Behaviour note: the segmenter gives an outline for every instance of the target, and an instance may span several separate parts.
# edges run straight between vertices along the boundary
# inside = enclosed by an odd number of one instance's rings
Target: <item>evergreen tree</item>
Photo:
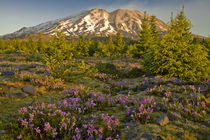
[[[106,55],[104,49],[105,51],[106,46],[103,42],[99,41],[98,40],[95,44],[96,48],[94,55],[94,56],[99,57],[97,56],[102,56],[102,57]]]
[[[208,76],[207,70],[208,66],[208,63],[207,54],[202,45],[198,44],[193,44],[193,40],[192,35],[190,31],[191,27],[191,23],[190,20],[185,17],[184,10],[184,6],[182,10],[182,11],[178,13],[176,17],[174,19],[172,16],[170,23],[170,28],[163,38],[160,46],[155,47],[152,52],[154,59],[151,59],[153,60],[146,62],[153,64],[152,68],[150,68],[150,71],[157,74],[163,74],[169,77],[178,77],[182,79],[197,79],[204,78]]]
[[[210,38],[206,38],[203,42],[203,43],[207,50],[208,54],[208,58],[210,58]]]
[[[30,37],[27,44],[28,44],[28,46],[29,52],[33,53],[37,51],[37,47],[32,37]]]
[[[92,49],[96,46],[94,46],[94,42],[93,42],[91,37],[89,35],[87,39],[87,40],[85,44],[86,44],[87,53],[86,56],[90,56],[90,51],[91,49],[94,50]],[[94,54],[92,51],[91,56]]]
[[[121,32],[119,30],[116,35],[116,48],[115,46],[116,50],[115,51],[119,54],[123,53],[124,45],[124,44]]]
[[[45,47],[43,40],[42,34],[40,32],[39,35],[37,43],[37,50],[38,52],[42,52],[42,54]]]
[[[156,17],[155,16],[151,16],[151,18],[150,23],[149,21],[151,35],[152,39],[151,43],[149,47],[151,47],[151,45],[159,45],[160,41],[160,36],[158,31],[157,30],[156,21]]]
[[[1,39],[0,40],[0,51],[3,52],[3,51],[6,47],[5,48],[6,44],[5,46],[5,41]]]
[[[133,56],[137,51],[136,44],[132,45],[126,45],[125,48],[125,55],[128,56]]]
[[[115,46],[114,44],[111,36],[110,36],[107,43],[105,49],[104,47],[103,51],[107,56],[112,57],[110,56],[115,56],[116,54],[116,53],[115,49],[116,51]]]
[[[144,12],[144,16],[142,25],[141,26],[142,29],[141,30],[139,33],[139,37],[140,37],[137,47],[138,51],[138,54],[137,55],[141,56],[141,55],[145,54],[144,53],[149,47],[151,43],[152,39],[151,28],[150,29],[149,19],[146,13],[147,12]]]
[[[154,16],[152,16],[149,23],[150,35],[148,36],[149,40],[147,40],[147,41],[151,40],[150,41],[148,44],[147,49],[146,49],[144,54],[143,55],[143,63],[142,61],[145,71],[154,71],[154,65],[155,59],[154,61],[155,55],[154,57],[154,52],[156,49],[160,44],[160,39],[161,41],[159,34],[158,30],[157,32],[156,21],[156,17]]]
[[[87,56],[88,54],[88,47],[86,43],[85,38],[84,36],[80,36],[79,38],[78,45],[76,49],[77,49],[79,57],[80,56]]]

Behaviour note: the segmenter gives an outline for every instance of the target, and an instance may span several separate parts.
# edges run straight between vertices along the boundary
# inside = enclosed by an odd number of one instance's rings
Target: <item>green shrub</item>
[[[78,66],[79,70],[84,74],[88,76],[90,76],[96,73],[97,73],[97,69],[95,68],[93,64],[88,64],[83,61],[85,60],[82,60],[81,64]]]

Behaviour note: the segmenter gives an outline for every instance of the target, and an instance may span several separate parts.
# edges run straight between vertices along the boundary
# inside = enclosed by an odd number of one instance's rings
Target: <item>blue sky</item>
[[[166,22],[169,22],[171,12],[174,12],[174,16],[176,13],[178,8],[180,8],[183,2],[185,5],[185,12],[186,16],[190,19],[193,25],[192,31],[193,33],[208,36],[210,36],[210,0],[0,0],[0,35],[1,35],[13,32],[23,27],[28,27],[36,25],[47,21],[65,17],[81,12],[85,10],[96,8],[102,8],[110,11],[121,8],[122,9],[133,9],[138,10],[142,12],[146,10],[149,15],[156,15],[160,19]]]

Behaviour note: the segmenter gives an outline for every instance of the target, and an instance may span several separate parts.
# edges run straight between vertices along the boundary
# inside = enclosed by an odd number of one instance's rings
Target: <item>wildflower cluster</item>
[[[128,96],[118,96],[115,100],[115,102],[120,104],[122,108],[123,107],[124,108],[127,104],[129,100],[128,101]]]
[[[111,81],[106,85],[101,85],[101,87],[103,91],[104,92],[110,94],[117,94],[115,93],[122,91],[130,89],[129,88],[129,86],[130,82],[128,81],[123,80],[119,81]]]
[[[18,74],[17,72],[15,76],[18,80],[22,81],[29,82],[33,79],[35,79],[39,76],[34,73],[26,72],[21,72]]]
[[[109,136],[113,135],[113,133],[115,134],[115,138],[119,139],[118,130],[119,132],[119,121],[116,117],[115,119],[114,116],[110,116],[107,114],[102,114],[101,118],[102,122],[103,126],[102,124],[103,127],[100,127],[100,131],[105,133],[107,135],[111,135]]]
[[[169,98],[173,96],[172,95],[179,93],[185,92],[184,91],[184,89],[180,86],[169,84],[165,85],[161,85],[157,86],[156,84],[153,88],[148,88],[145,92],[150,95],[155,95],[157,96]]]
[[[118,77],[118,75],[113,75],[102,73],[97,73],[93,76],[96,78],[104,82],[109,82],[113,79],[117,79]]]
[[[136,120],[143,124],[147,123],[152,121],[151,114],[152,113],[153,113],[156,106],[156,102],[155,102],[153,97],[149,97],[145,98],[138,98],[133,100],[133,105],[136,107],[132,108],[128,107],[128,110],[127,115],[131,116],[133,120]]]
[[[186,99],[183,99],[178,102],[173,103],[169,103],[169,109],[178,111],[182,114],[181,115],[190,120],[197,121],[197,122],[204,121],[206,121],[205,120],[207,116],[208,107],[207,106],[207,102],[206,98],[202,95],[200,94],[200,90],[196,90],[196,88],[192,85],[188,87],[190,87],[190,91],[188,92],[190,95],[191,96]],[[189,92],[192,91],[194,92]]]
[[[76,114],[73,115],[71,109],[67,109],[67,106],[64,106],[66,102],[64,98],[63,103],[47,104],[43,103],[35,106],[30,106],[19,109],[17,113],[18,117],[17,122],[12,124],[14,133],[18,139],[26,138],[33,139],[43,139],[62,138],[66,138],[75,140],[90,139],[96,139],[100,140],[105,139],[119,139],[119,120],[107,114],[102,114],[101,116],[93,115],[87,119],[85,116],[81,117]]]
[[[42,77],[34,79],[31,80],[33,84],[33,85],[38,86],[43,86],[48,90],[62,90],[63,88],[64,81],[60,78],[56,79],[54,77],[50,76],[46,76]]]
[[[89,90],[78,88],[72,88],[68,89],[68,88],[65,90],[66,96],[69,99],[67,100],[72,100],[72,99],[77,101],[81,106],[78,105],[78,106],[83,108],[83,110],[89,110],[89,111],[94,108],[101,109],[102,109],[107,106],[113,105],[113,101],[114,102],[110,95],[106,95],[98,93],[87,91]]]

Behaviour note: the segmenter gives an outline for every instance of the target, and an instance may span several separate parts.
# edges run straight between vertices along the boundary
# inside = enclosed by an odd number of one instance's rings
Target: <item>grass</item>
[[[118,106],[111,107],[107,107],[102,111],[98,111],[96,110],[92,113],[97,114],[108,113],[113,115],[120,120],[121,132],[121,139],[128,139],[128,135],[132,133],[136,135],[133,139],[139,139],[145,133],[149,133],[163,138],[168,140],[171,139],[182,139],[177,136],[177,132],[183,132],[183,138],[191,140],[192,139],[206,139],[207,136],[210,135],[210,128],[200,125],[200,123],[185,122],[184,120],[178,121],[172,121],[167,125],[162,127],[158,125],[153,121],[152,123],[144,124],[140,124],[137,122],[127,122],[125,110],[123,110]],[[27,106],[35,99],[39,102],[52,103],[58,100],[63,99],[65,95],[63,91],[46,91],[44,87],[36,87],[39,94],[36,96],[28,96],[28,95],[24,98],[18,98],[4,97],[0,96],[0,130],[5,130],[6,132],[0,135],[0,139],[13,139],[14,137],[12,136],[7,128],[7,124],[11,122],[14,118],[15,112],[22,107]],[[30,57],[27,62],[26,59],[27,55],[20,55],[20,58],[13,54],[8,55],[4,54],[0,54],[0,58],[4,59],[5,61],[0,62],[0,70],[6,66],[12,68],[19,66],[26,66],[22,69],[18,69],[19,71],[23,71],[37,72],[35,65],[44,68],[46,67],[40,62],[33,61]],[[107,84],[107,83],[92,76],[85,75],[81,74],[77,75],[71,75],[70,82],[65,82],[65,87],[73,88],[74,87],[84,86],[85,88],[89,88],[93,91],[98,92],[102,92],[101,84]],[[11,93],[17,92],[21,92],[21,87],[26,84],[30,84],[27,82],[23,82],[19,81],[13,76],[10,77],[0,76],[0,87],[4,87],[8,86],[11,87],[9,91]],[[126,80],[130,81],[129,86],[132,91],[128,98],[134,98],[148,96],[144,91],[133,91],[134,87],[141,85],[140,81],[145,78],[137,75],[132,78],[122,77],[116,80]],[[138,64],[138,60],[134,59],[122,59],[113,61],[118,70],[122,71],[131,69],[131,67],[142,69]],[[85,61],[94,64],[95,62],[102,61],[106,63],[110,60],[106,59],[98,60],[95,58],[86,58]],[[155,112],[153,115],[155,120],[162,114],[166,114],[166,112]],[[208,112],[207,113],[207,121],[209,121],[210,119]],[[112,98],[114,99],[120,95],[113,95]],[[179,93],[179,97],[183,96],[185,95]],[[160,97],[154,97],[157,98],[160,100]],[[42,73],[37,74],[43,74]]]

